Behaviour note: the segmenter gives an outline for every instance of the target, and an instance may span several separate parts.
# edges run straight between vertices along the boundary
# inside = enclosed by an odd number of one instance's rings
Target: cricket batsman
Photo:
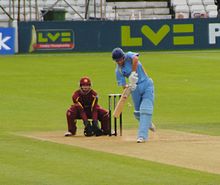
[[[85,127],[84,130],[84,135],[89,137],[90,136],[97,135],[95,136],[107,135],[109,132],[109,112],[98,105],[98,96],[96,92],[91,88],[91,81],[89,77],[82,77],[79,82],[80,88],[73,93],[72,98],[74,104],[68,109],[66,113],[68,129],[68,132],[65,133],[65,136],[71,136],[76,134],[77,129],[76,125],[77,121],[77,119],[82,119]],[[98,119],[101,123],[101,129],[98,124]],[[92,125],[90,122],[88,119],[92,119]]]
[[[118,85],[124,88],[130,85],[132,98],[134,105],[134,109],[135,107],[134,114],[135,118],[139,121],[139,126],[137,139],[137,143],[143,143],[148,140],[148,130],[157,131],[152,121],[152,117],[154,104],[154,87],[152,79],[150,78],[144,70],[138,58],[139,54],[138,53],[130,52],[125,53],[121,48],[115,48],[112,52],[112,58],[116,63],[116,77]],[[128,84],[126,84],[126,78],[128,78]]]

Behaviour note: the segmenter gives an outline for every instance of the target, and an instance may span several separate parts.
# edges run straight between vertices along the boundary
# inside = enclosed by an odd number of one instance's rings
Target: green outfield
[[[66,131],[66,123],[65,112],[71,104],[71,96],[73,91],[78,88],[78,80],[85,75],[89,76],[93,82],[93,88],[98,92],[100,104],[107,109],[108,93],[120,93],[121,89],[116,83],[114,71],[115,65],[111,58],[111,53],[78,53],[73,54],[48,54],[32,55],[0,56],[0,184],[5,185],[110,185],[114,184],[129,185],[220,185],[220,175],[161,164],[139,159],[84,149],[83,148],[53,143],[17,136],[21,132],[46,131]],[[155,86],[155,107],[153,120],[159,129],[168,129],[216,136],[220,136],[220,108],[219,104],[220,100],[219,94],[220,90],[220,54],[218,49],[214,51],[140,52],[140,59],[148,74],[153,78]],[[124,129],[136,128],[137,124],[132,112],[133,106],[130,98],[123,113],[124,121]]]

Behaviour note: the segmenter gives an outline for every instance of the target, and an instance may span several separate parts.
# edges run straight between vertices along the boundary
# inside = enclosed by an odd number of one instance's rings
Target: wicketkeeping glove
[[[96,136],[100,136],[104,134],[103,133],[101,129],[100,129],[98,125],[98,121],[92,121],[92,123],[93,131]]]
[[[92,126],[90,123],[91,122],[87,122],[83,124],[85,125],[85,127],[84,131],[84,135],[88,137],[95,135],[94,134]]]

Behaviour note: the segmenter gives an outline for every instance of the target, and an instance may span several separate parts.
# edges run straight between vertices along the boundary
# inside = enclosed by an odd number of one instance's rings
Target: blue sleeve
[[[125,86],[126,85],[126,81],[125,78],[119,70],[118,67],[115,72],[116,72],[116,78],[118,86]]]
[[[130,51],[128,52],[127,53],[127,57],[133,59],[134,56],[139,56],[139,53],[135,53]]]

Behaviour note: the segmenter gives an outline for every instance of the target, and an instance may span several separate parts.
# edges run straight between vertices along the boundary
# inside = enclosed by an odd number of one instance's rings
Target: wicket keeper
[[[68,129],[68,132],[65,133],[65,136],[71,136],[76,134],[77,129],[76,125],[77,121],[77,119],[82,119],[85,127],[84,130],[84,135],[89,137],[94,135],[98,136],[105,135],[109,134],[109,112],[98,105],[98,96],[96,92],[91,88],[91,81],[89,77],[82,77],[79,82],[80,88],[74,92],[72,96],[72,100],[74,104],[68,109],[66,113]],[[101,123],[101,129],[98,124],[98,119]],[[89,120],[89,119],[92,119],[92,125]]]
[[[143,143],[148,140],[148,130],[156,131],[156,128],[152,122],[152,118],[154,103],[154,88],[153,81],[147,74],[144,70],[138,58],[139,54],[138,53],[130,52],[125,53],[121,48],[115,48],[112,52],[112,58],[116,63],[116,77],[118,85],[124,87],[124,88],[129,85],[131,88],[131,92],[132,98],[134,105],[135,111],[134,109],[134,114],[135,118],[139,121],[139,126],[137,139],[137,143]],[[128,78],[129,83],[126,85],[126,78]]]

